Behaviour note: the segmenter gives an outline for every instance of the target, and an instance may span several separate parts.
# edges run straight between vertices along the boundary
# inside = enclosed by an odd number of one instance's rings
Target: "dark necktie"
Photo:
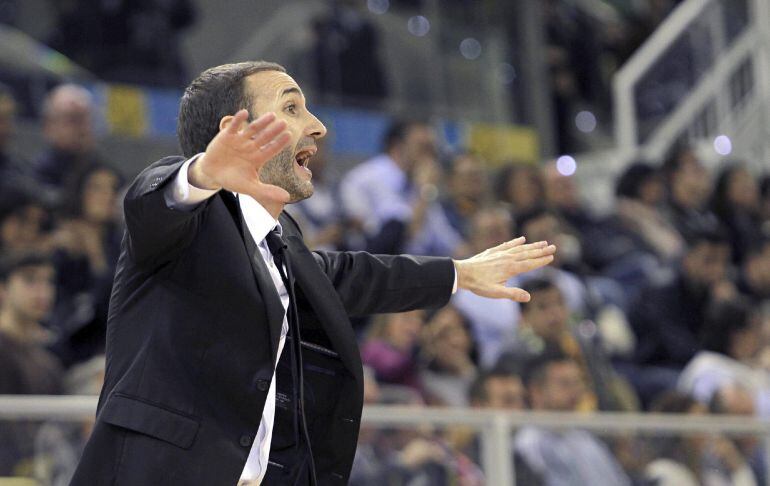
[[[289,305],[287,309],[287,318],[291,340],[293,361],[292,366],[296,370],[294,387],[297,399],[295,411],[299,416],[306,445],[308,449],[311,484],[316,485],[315,469],[309,435],[306,422],[304,395],[304,380],[301,347],[301,338],[298,314],[296,304],[296,297],[294,291],[294,280],[286,245],[280,235],[277,227],[268,233],[265,239],[289,295]]]

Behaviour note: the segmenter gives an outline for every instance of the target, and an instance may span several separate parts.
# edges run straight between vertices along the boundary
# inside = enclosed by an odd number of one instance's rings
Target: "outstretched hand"
[[[525,237],[520,237],[484,251],[467,259],[461,260],[454,260],[458,281],[458,287],[469,290],[480,296],[492,298],[505,298],[520,302],[527,302],[531,299],[529,293],[519,288],[513,287],[506,287],[505,283],[512,277],[541,267],[553,261],[556,247],[543,241],[525,245]]]
[[[260,171],[264,164],[286,147],[291,138],[286,129],[286,122],[277,119],[274,113],[266,113],[250,123],[246,123],[249,115],[245,109],[235,114],[227,125],[221,129],[208,145],[205,153],[191,165],[188,174],[189,180],[194,186],[206,189],[224,189],[243,194],[247,194],[258,200],[271,200],[285,203],[291,199],[287,191],[274,185],[262,183],[260,179]]]

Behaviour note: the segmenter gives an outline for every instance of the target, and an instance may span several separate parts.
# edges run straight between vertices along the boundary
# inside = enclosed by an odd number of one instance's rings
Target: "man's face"
[[[493,376],[486,381],[487,407],[494,408],[512,410],[522,410],[526,409],[526,392],[521,380],[518,376],[511,375],[506,377],[502,376]]]
[[[557,341],[567,328],[567,324],[569,313],[561,293],[557,287],[551,287],[533,293],[531,301],[526,306],[523,312],[523,318],[527,325],[539,336],[543,339],[550,342]]]
[[[565,411],[575,411],[585,391],[585,383],[580,369],[574,361],[561,361],[552,363],[547,366],[545,379],[543,383],[531,386],[531,395],[533,407],[542,410]]]
[[[45,120],[44,125],[44,134],[53,147],[64,152],[78,154],[86,153],[92,149],[95,141],[92,118],[91,107],[83,102],[78,100],[62,99],[57,101]]]
[[[710,287],[723,279],[725,275],[730,256],[730,247],[726,244],[701,241],[688,251],[684,258],[683,265],[685,276],[689,282],[697,287],[705,289]]]
[[[711,182],[709,174],[707,170],[693,154],[685,154],[679,168],[673,175],[671,183],[672,185],[671,189],[673,198],[676,203],[684,208],[695,209],[700,209],[706,202],[710,194],[711,188]]]
[[[432,161],[436,159],[438,152],[435,132],[430,126],[418,124],[410,127],[406,133],[401,147],[403,159],[409,169],[422,162],[427,160]]]
[[[501,210],[486,210],[478,213],[474,216],[472,244],[474,251],[479,252],[498,245],[512,238],[512,224],[510,216]]]
[[[314,154],[316,150],[316,140],[326,135],[326,128],[306,107],[304,96],[296,82],[287,74],[277,71],[261,71],[246,78],[246,88],[250,91],[253,101],[251,112],[252,120],[267,112],[274,112],[277,118],[286,122],[287,126],[286,130],[291,136],[289,145],[277,155],[263,166],[260,177],[263,182],[281,187],[289,193],[291,202],[295,202],[308,198],[313,194],[312,173],[307,166],[310,159],[305,156]]]
[[[32,265],[19,268],[10,274],[6,282],[2,285],[4,292],[2,298],[3,306],[9,306],[14,314],[21,320],[39,322],[48,315],[54,302],[55,292],[54,281],[54,270],[52,265]]]
[[[461,155],[455,159],[452,169],[450,182],[452,194],[457,198],[468,199],[478,201],[484,197],[487,191],[487,185],[486,174],[480,163],[475,157],[468,155]]]

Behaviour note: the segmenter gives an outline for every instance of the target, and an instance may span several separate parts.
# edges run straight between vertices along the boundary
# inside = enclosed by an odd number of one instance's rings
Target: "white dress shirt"
[[[265,238],[270,231],[277,226],[281,230],[280,225],[261,204],[248,195],[237,194],[246,225],[259,250],[277,290],[284,308],[284,318],[279,343],[276,364],[282,354],[288,330],[288,324],[286,313],[289,303],[289,295],[267,245]],[[267,395],[259,428],[240,479],[251,485],[260,484],[266,473],[274,423],[276,395],[276,380],[274,371]],[[193,187],[188,181],[187,174],[189,166],[198,156],[190,159],[183,165],[173,183],[169,184],[164,194],[167,205],[171,208],[179,210],[190,210],[217,192]]]

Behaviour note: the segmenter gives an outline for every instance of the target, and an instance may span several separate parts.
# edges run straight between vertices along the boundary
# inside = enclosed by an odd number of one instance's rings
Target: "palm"
[[[249,116],[245,109],[235,115],[230,124],[222,129],[209,144],[205,152],[201,170],[216,184],[224,189],[239,193],[247,194],[258,200],[273,200],[287,203],[290,195],[282,188],[261,182],[260,171],[264,164],[286,147],[290,140],[290,135],[284,131],[286,126],[285,122],[276,120],[274,115],[269,113],[248,124],[243,124]]]

